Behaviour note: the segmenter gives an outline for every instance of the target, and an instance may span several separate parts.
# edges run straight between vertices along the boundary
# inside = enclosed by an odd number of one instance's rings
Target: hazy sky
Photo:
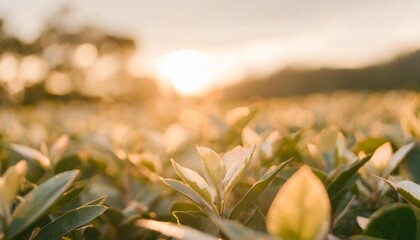
[[[0,0],[0,15],[6,19],[6,26],[9,31],[28,40],[35,38],[48,17],[55,13],[66,4],[73,9],[70,21],[74,26],[86,24],[94,25],[113,33],[129,35],[137,39],[141,48],[141,54],[144,59],[155,59],[180,49],[192,49],[207,54],[212,60],[212,69],[220,74],[213,77],[220,79],[233,76],[237,77],[244,73],[264,74],[275,69],[293,64],[301,64],[309,66],[333,66],[352,67],[367,64],[377,60],[391,57],[402,50],[420,48],[420,1],[416,0],[399,1],[395,0],[337,0],[333,1],[323,0],[295,1],[291,0],[276,1],[272,0],[230,0],[226,1],[214,0],[79,0],[68,1],[61,0]]]

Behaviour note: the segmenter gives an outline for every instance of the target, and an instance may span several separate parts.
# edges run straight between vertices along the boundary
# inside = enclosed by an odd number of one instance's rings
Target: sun
[[[211,85],[212,81],[211,64],[210,58],[204,53],[198,51],[185,49],[187,50],[178,50],[165,55],[159,59],[156,64],[156,71],[159,78],[168,82],[172,85],[179,94],[188,96],[199,95],[205,93]]]

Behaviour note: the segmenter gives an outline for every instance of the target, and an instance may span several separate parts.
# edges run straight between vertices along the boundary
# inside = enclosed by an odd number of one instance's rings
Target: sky
[[[27,41],[35,39],[49,17],[55,14],[64,6],[68,6],[73,10],[68,19],[71,26],[78,27],[86,24],[98,27],[112,34],[125,35],[135,38],[140,47],[139,54],[140,67],[145,74],[150,74],[180,85],[191,85],[192,90],[185,89],[179,91],[202,92],[210,88],[229,84],[248,75],[263,76],[288,66],[325,67],[358,67],[389,59],[401,52],[420,48],[420,1],[416,0],[399,1],[393,0],[338,0],[334,1],[320,0],[297,1],[291,0],[271,0],[257,1],[231,0],[227,1],[213,0],[72,0],[0,0],[0,17],[4,18],[7,31]]]

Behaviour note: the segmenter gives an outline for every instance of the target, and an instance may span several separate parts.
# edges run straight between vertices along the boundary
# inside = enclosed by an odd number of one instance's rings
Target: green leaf
[[[267,215],[267,229],[270,234],[277,236],[283,239],[290,239],[299,240],[304,239],[321,240],[325,238],[328,232],[330,226],[331,210],[327,192],[322,182],[316,176],[307,165],[304,165],[283,185],[272,203]]]
[[[36,160],[38,161],[40,165],[46,169],[50,167],[50,161],[47,157],[37,150],[30,147],[25,146],[17,144],[11,144],[11,148],[16,152],[23,156],[23,157]]]
[[[343,171],[336,176],[328,186],[327,188],[329,196],[331,199],[335,198],[335,201],[331,202],[332,208],[334,212],[335,210],[342,198],[340,197],[335,197],[339,194],[343,196],[342,191],[343,191],[343,187],[353,179],[353,177],[361,167],[369,161],[372,155],[368,155],[359,161],[357,161],[353,163]],[[350,187],[352,186],[348,186],[346,187]]]
[[[384,170],[382,176],[383,178],[387,178],[398,166],[409,152],[414,148],[415,144],[415,142],[414,142],[404,145],[397,150],[392,156],[389,162],[389,163]]]
[[[203,232],[208,233],[215,236],[219,234],[219,230],[217,226],[206,216],[200,211],[175,211],[171,214],[177,219],[177,223],[180,225],[188,226]]]
[[[36,236],[33,240],[54,240],[58,239],[67,233],[77,228],[90,222],[94,219],[101,215],[107,208],[103,206],[93,205],[83,206],[79,208],[69,211],[56,219],[52,222],[47,225],[43,228],[41,230]]]
[[[405,159],[401,165],[401,168],[405,174],[406,175],[410,178],[408,179],[417,183],[420,183],[420,160],[419,162],[420,156],[420,142],[417,142],[415,146],[407,155]]]
[[[16,237],[25,230],[29,226],[33,223],[47,211],[49,207],[53,205],[56,200],[68,189],[77,176],[79,172],[77,169],[59,174],[50,178],[46,181],[25,195],[24,199],[16,208],[12,215],[12,220],[6,231],[8,239],[12,239]]]
[[[399,203],[395,204],[386,206],[373,213],[369,220],[369,223],[363,233],[365,235],[378,238],[382,238],[392,240],[398,240],[402,239],[407,240],[415,240],[417,228],[416,217],[411,207],[407,204],[402,204]]]
[[[369,161],[366,163],[364,167],[367,172],[371,174],[379,176],[383,176],[384,169],[390,164],[390,162],[393,152],[392,146],[390,142],[387,142],[382,145],[376,149]]]
[[[263,214],[259,208],[254,208],[251,212],[251,214],[246,216],[247,219],[244,219],[243,224],[248,227],[254,230],[255,231],[267,233],[266,221],[266,217],[264,212]],[[241,218],[241,222],[242,224],[242,220]]]
[[[0,179],[0,216],[7,216],[9,219],[10,213],[11,205],[15,198],[16,194],[19,190],[19,186],[24,179],[26,173],[28,168],[26,162],[22,160],[13,166],[9,167],[5,173]]]
[[[265,240],[276,239],[272,237],[271,236],[262,234],[251,229],[235,221],[216,218],[212,219],[217,222],[220,228],[225,235],[231,240],[254,240],[256,239],[261,240]]]
[[[331,204],[334,216],[337,217],[340,213],[341,209],[342,211],[341,207],[344,207],[342,203],[342,201],[346,196],[354,185],[356,184],[360,177],[357,175],[355,175],[349,179],[342,187],[342,189],[341,189],[334,194],[330,199]]]
[[[213,207],[204,199],[188,186],[183,183],[183,182],[172,179],[162,178],[161,180],[167,185],[185,196],[197,204],[197,206],[201,209],[206,209],[212,211]]]
[[[232,211],[229,216],[229,219],[237,219],[241,213],[247,209],[256,199],[267,187],[273,180],[280,171],[287,163],[291,161],[291,159],[289,160],[284,162],[272,170],[267,172],[250,188],[244,196],[234,207]]]
[[[51,160],[54,165],[61,159],[64,153],[67,148],[69,143],[69,139],[68,135],[63,135],[57,139],[52,146],[50,150],[50,156]]]
[[[67,171],[74,169],[84,169],[85,165],[84,167],[83,164],[80,158],[75,154],[71,154],[73,155],[67,155],[63,157],[60,158],[59,161],[54,162],[54,171],[55,173],[59,173]]]
[[[186,225],[187,225],[196,229],[199,229],[199,222],[197,221],[197,217],[202,216],[203,216],[203,213],[200,211],[173,211],[172,214],[176,219],[178,224],[181,225],[181,224]]]
[[[106,194],[105,196],[102,196],[96,199],[90,201],[84,204],[83,206],[87,206],[102,205],[104,204],[107,198]]]
[[[232,129],[242,129],[254,118],[258,111],[258,110],[259,109],[255,108],[250,109],[246,107],[238,107],[226,113],[226,121],[231,128]]]
[[[245,170],[249,164],[249,162],[252,157],[255,150],[255,144],[246,150],[242,147],[238,147],[226,153],[223,159],[226,167],[226,173],[225,177],[223,181],[225,188],[223,194],[226,198],[230,192],[242,176]]]
[[[156,221],[153,220],[141,219],[135,222],[137,226],[149,229],[177,239],[188,240],[198,240],[196,239],[205,240],[218,240],[218,238],[214,236],[204,233],[190,227],[179,225],[173,223]]]
[[[110,224],[111,225],[115,227],[116,227],[120,226],[123,221],[125,218],[125,217],[121,210],[111,207],[109,207],[105,213],[104,214],[104,215],[108,220]]]
[[[355,152],[359,152],[362,151],[366,153],[372,153],[378,148],[382,145],[389,141],[383,137],[379,137],[373,138],[375,137],[371,137],[358,141],[356,144],[353,148],[354,153]]]
[[[383,180],[401,195],[410,203],[419,209],[420,209],[420,185],[417,184],[411,181],[406,180],[394,183],[388,180],[382,179]]]
[[[201,176],[196,172],[190,169],[183,167],[182,167],[178,164],[172,159],[171,160],[172,164],[177,174],[182,180],[182,181],[190,187],[210,204],[214,203],[216,197],[216,193],[214,189],[210,187],[203,177]]]
[[[81,193],[85,188],[88,182],[84,180],[84,181],[75,182],[70,190],[66,191],[56,202],[54,205],[57,206],[59,206],[68,202],[73,199]]]
[[[190,202],[174,202],[170,207],[170,212],[177,211],[200,211],[200,208],[199,208],[194,204]]]
[[[218,155],[218,154],[211,149],[204,147],[197,147],[197,150],[199,153],[202,161],[204,173],[204,176],[207,181],[212,183],[214,187],[217,187],[219,183],[224,176],[226,172],[223,162]]]

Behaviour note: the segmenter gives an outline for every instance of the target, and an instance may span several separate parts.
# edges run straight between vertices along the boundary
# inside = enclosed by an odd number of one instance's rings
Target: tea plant
[[[101,104],[51,103],[43,105],[42,112],[37,106],[18,109],[6,108],[0,109],[0,239],[124,239],[224,239],[228,240],[257,239],[401,239],[420,239],[420,146],[418,142],[420,125],[419,107],[411,102],[416,93],[373,95],[340,93],[332,95],[262,101],[250,107],[212,106],[189,102],[161,100],[153,106],[172,106],[167,109],[119,104],[111,106]]]

